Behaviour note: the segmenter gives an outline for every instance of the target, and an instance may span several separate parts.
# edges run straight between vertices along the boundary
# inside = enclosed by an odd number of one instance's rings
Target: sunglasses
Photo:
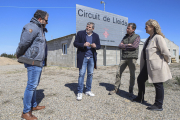
[[[43,19],[47,22],[45,23],[48,23],[48,20]]]

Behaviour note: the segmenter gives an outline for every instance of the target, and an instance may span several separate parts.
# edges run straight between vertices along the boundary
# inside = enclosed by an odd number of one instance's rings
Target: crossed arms
[[[126,50],[136,50],[134,49],[138,48],[140,41],[140,37],[138,36],[133,43],[134,44],[125,44],[124,45],[123,40],[121,42],[118,47],[121,49]]]

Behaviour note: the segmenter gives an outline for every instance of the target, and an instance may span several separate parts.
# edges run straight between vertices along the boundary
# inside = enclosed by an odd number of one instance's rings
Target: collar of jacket
[[[127,34],[125,35],[129,37],[130,37],[134,35],[135,33],[134,31],[131,35]]]
[[[48,32],[47,28],[43,28],[43,32],[47,32],[46,33]]]
[[[87,35],[86,30],[84,30],[84,34]],[[94,32],[92,30],[92,36]]]
[[[158,33],[154,33],[151,39],[156,35]],[[149,40],[150,38],[150,36],[149,36],[147,40]]]
[[[86,35],[86,30],[84,30],[83,33],[83,40],[84,38],[87,43],[86,37],[87,33]],[[94,42],[93,36],[94,38],[94,32],[92,30],[92,42]]]
[[[35,23],[38,27],[42,27],[41,23],[34,17],[33,17],[30,22]]]

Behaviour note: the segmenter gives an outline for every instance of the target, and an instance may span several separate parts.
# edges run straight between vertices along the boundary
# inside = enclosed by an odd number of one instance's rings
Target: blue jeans
[[[23,113],[26,113],[30,111],[32,107],[36,107],[37,106],[36,97],[36,89],[40,81],[41,74],[42,70],[43,67],[40,67],[27,64],[24,64],[27,69],[28,77],[27,85],[24,93],[24,97],[23,102],[24,106]]]
[[[82,68],[80,69],[79,70],[78,86],[77,90],[78,88],[78,93],[82,93],[83,92],[84,82],[84,78],[86,71],[86,67],[87,69],[87,76],[86,87],[86,91],[91,91],[91,87],[93,75],[94,66],[94,62],[93,58],[86,59],[88,58],[86,57],[84,57],[83,64],[82,63]]]

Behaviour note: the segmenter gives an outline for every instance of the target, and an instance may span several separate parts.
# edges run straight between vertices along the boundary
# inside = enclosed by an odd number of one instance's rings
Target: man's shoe
[[[94,96],[96,95],[91,92],[91,91],[87,91],[86,93],[85,91],[85,94],[90,96]]]
[[[30,110],[29,112],[24,114],[22,112],[22,114],[21,118],[27,120],[38,120],[36,116],[35,118],[34,114],[33,116],[31,111]]]
[[[77,96],[77,100],[80,100],[78,101],[82,100],[82,93],[78,93]]]
[[[32,110],[29,111],[32,116],[35,117],[32,113]]]
[[[140,97],[135,97],[137,98],[132,99],[132,102],[144,103],[144,99],[138,98]]]
[[[110,90],[109,95],[115,94],[113,93],[118,93],[119,91],[119,89],[115,89],[111,91]]]
[[[164,108],[159,108],[159,107],[155,105],[152,105],[146,108],[147,109],[153,111],[162,111],[163,109]]]
[[[36,105],[38,106],[32,108],[32,111],[44,109],[46,107],[44,106],[40,106]]]

